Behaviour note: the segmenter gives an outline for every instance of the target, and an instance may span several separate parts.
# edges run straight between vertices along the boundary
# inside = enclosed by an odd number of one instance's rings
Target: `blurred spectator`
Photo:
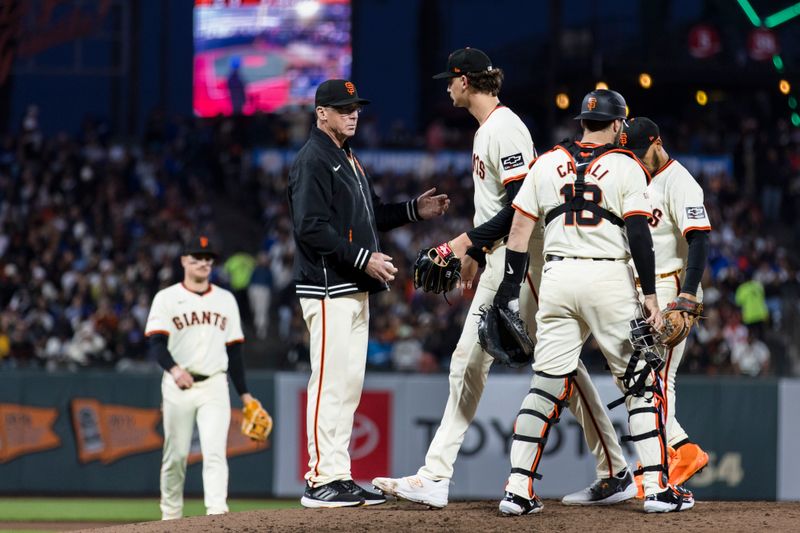
[[[731,361],[737,373],[739,374],[753,377],[766,375],[769,371],[770,365],[770,352],[766,344],[756,338],[755,332],[750,330],[744,342],[738,343],[731,352]]]
[[[742,321],[749,330],[757,332],[759,337],[763,335],[764,325],[769,317],[769,311],[766,304],[764,287],[757,279],[753,279],[743,283],[736,289],[735,298],[736,303],[741,309]]]
[[[250,305],[253,315],[253,323],[258,339],[264,339],[267,337],[268,330],[269,312],[271,301],[273,282],[273,278],[270,263],[270,257],[266,251],[260,251],[257,256],[257,262],[250,278],[250,282],[247,289]]]
[[[247,294],[250,281],[253,272],[256,265],[256,261],[251,254],[244,252],[239,252],[230,256],[224,263],[224,270],[228,277],[229,281],[230,289],[236,300],[240,310],[242,323],[248,323],[252,322],[252,310],[249,303]]]

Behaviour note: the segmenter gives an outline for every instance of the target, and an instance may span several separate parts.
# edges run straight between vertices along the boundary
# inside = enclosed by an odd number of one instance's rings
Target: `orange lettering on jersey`
[[[179,317],[173,317],[173,322],[177,330],[181,330],[184,326],[184,324],[182,322]]]
[[[599,180],[600,180],[607,175],[609,171],[607,170],[603,170],[601,174],[598,174],[602,168],[602,165],[598,164],[593,167],[591,174],[593,176]]]

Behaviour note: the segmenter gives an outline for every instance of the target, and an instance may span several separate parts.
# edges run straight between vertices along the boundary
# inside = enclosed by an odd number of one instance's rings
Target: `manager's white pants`
[[[311,372],[307,390],[306,423],[309,459],[309,470],[305,476],[312,488],[336,480],[351,480],[351,464],[348,450],[352,431],[355,412],[360,402],[365,372],[368,336],[369,310],[368,293],[364,292],[336,298],[315,299],[307,298],[300,299],[304,319],[310,333],[310,350]]]

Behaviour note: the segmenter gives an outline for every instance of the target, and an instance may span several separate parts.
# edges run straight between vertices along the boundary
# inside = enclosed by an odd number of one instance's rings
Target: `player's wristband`
[[[517,286],[519,286],[523,281],[526,270],[528,256],[527,252],[519,252],[506,248],[506,258],[504,272],[504,277],[503,281],[507,281]]]

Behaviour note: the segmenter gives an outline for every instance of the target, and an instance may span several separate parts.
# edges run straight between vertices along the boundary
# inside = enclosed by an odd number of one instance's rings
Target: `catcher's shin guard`
[[[566,375],[556,376],[536,371],[533,376],[531,389],[524,399],[516,420],[510,455],[512,467],[506,490],[514,494],[528,498],[534,497],[533,480],[542,478],[536,473],[551,426],[558,422],[561,412],[567,405],[572,389],[575,372]]]
[[[630,435],[623,437],[623,441],[634,442],[642,466],[634,472],[635,475],[644,474],[643,482],[646,495],[662,491],[667,485],[668,461],[668,449],[666,440],[665,395],[659,371],[665,363],[663,346],[658,345],[652,327],[641,318],[637,318],[631,321],[631,332],[629,338],[634,350],[623,377],[618,380],[624,392],[622,397],[607,405],[611,409],[624,403],[628,410]]]

